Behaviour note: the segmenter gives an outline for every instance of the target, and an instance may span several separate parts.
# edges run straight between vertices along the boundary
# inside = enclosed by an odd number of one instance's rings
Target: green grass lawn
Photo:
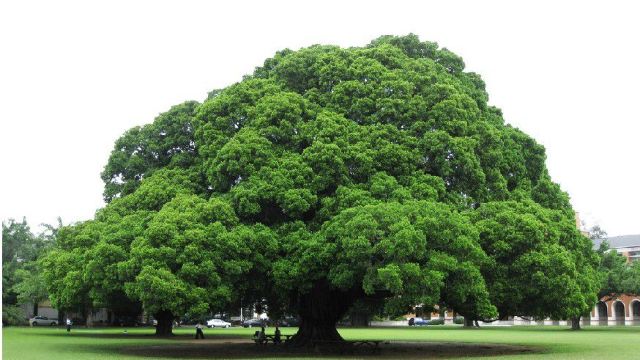
[[[340,329],[340,333],[347,339],[378,339],[402,341],[431,342],[454,342],[526,345],[540,349],[541,353],[513,356],[501,356],[500,359],[640,359],[640,327],[588,327],[581,331],[571,331],[564,327],[523,327],[486,327],[479,329],[463,329],[459,327],[437,327],[410,328]],[[84,359],[149,359],[153,357],[128,355],[123,352],[124,348],[136,346],[143,349],[175,344],[187,347],[198,347],[199,343],[192,341],[195,329],[189,328],[175,329],[176,337],[169,339],[155,339],[152,328],[129,329],[125,335],[122,329],[107,328],[91,329],[74,328],[70,335],[62,328],[47,328],[9,327],[2,330],[2,354],[4,360],[21,359],[63,359],[67,360]],[[205,335],[209,339],[218,339],[222,341],[232,341],[236,339],[249,339],[256,329],[230,328],[232,329],[205,329]],[[292,334],[296,329],[284,328],[282,334]],[[271,327],[266,333],[273,333]]]

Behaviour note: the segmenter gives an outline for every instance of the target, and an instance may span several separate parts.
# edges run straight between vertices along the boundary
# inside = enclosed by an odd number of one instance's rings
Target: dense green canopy
[[[403,312],[416,305],[441,305],[470,318],[485,319],[515,315],[567,317],[586,312],[595,301],[594,257],[589,240],[576,231],[568,198],[547,174],[544,148],[518,129],[504,123],[500,110],[487,104],[488,96],[479,74],[465,72],[461,57],[413,35],[401,37],[383,36],[362,49],[318,45],[296,51],[282,50],[242,81],[210,95],[204,103],[186,102],[159,116],[152,124],[129,130],[117,142],[104,171],[106,207],[98,211],[95,219],[61,231],[58,250],[48,263],[52,300],[58,306],[103,306],[124,295],[162,319],[178,315],[223,311],[239,301],[265,301],[271,313],[297,312],[303,320],[297,340],[301,343],[314,338],[340,338],[333,326],[357,299],[376,299],[389,312]]]

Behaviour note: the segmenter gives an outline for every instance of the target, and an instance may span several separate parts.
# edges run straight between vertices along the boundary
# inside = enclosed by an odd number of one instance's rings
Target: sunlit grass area
[[[110,328],[84,329],[75,327],[69,335],[63,328],[43,328],[9,327],[3,329],[2,359],[136,359],[167,358],[161,353],[164,346],[172,346],[187,350],[182,358],[229,357],[231,354],[215,352],[215,347],[205,347],[219,343],[229,343],[246,342],[235,346],[245,347],[253,354],[247,358],[275,357],[267,353],[261,356],[259,347],[248,341],[256,329],[231,328],[227,329],[205,329],[206,342],[192,340],[195,333],[193,327],[175,329],[176,337],[159,339],[153,336],[153,328],[122,329]],[[366,339],[385,340],[400,342],[423,342],[442,343],[455,348],[457,343],[525,345],[535,349],[537,353],[501,356],[500,359],[629,359],[640,358],[640,327],[588,327],[581,331],[572,331],[564,327],[487,327],[479,329],[468,329],[438,326],[417,328],[344,328],[339,331],[348,340]],[[296,328],[283,328],[283,334],[295,334]],[[273,328],[268,328],[267,333],[273,332]],[[133,355],[129,349],[137,349]],[[428,351],[423,358],[430,357]],[[203,348],[198,352],[193,352],[198,348]]]

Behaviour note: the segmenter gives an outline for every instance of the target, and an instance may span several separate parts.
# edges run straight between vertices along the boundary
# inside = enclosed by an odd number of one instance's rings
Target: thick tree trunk
[[[39,307],[37,302],[36,301],[33,305],[33,312],[34,316],[38,316],[38,313]]]
[[[310,292],[301,296],[299,300],[299,314],[301,319],[301,323],[298,331],[287,344],[291,346],[312,346],[320,342],[344,341],[336,329],[336,322],[341,319],[357,298],[362,293],[358,290],[350,291],[344,291],[332,290],[325,279],[316,283]]]
[[[464,328],[473,328],[474,326],[474,320],[470,318],[465,317],[464,320]]]
[[[572,330],[579,330],[581,329],[580,322],[580,316],[576,317],[573,317],[571,320],[571,326]]]
[[[170,311],[163,310],[153,314],[157,322],[156,327],[156,331],[155,336],[171,336],[173,335],[172,331],[173,315]]]

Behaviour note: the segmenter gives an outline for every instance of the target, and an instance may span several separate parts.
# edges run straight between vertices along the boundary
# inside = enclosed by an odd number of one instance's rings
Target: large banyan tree
[[[235,308],[240,301],[266,303],[271,314],[297,313],[302,322],[292,344],[304,345],[316,340],[341,340],[335,325],[354,304],[372,304],[389,313],[401,313],[416,305],[445,307],[470,319],[496,319],[516,315],[559,318],[580,317],[595,303],[595,259],[589,240],[577,231],[568,197],[550,178],[545,165],[545,149],[529,136],[504,122],[500,109],[488,105],[484,82],[477,73],[465,72],[462,59],[446,49],[411,35],[402,37],[384,36],[359,49],[316,45],[296,51],[282,50],[237,84],[211,92],[205,103],[187,102],[173,107],[150,124],[127,131],[117,142],[102,175],[107,203],[93,219],[61,230],[56,250],[44,260],[52,303],[64,309],[111,307],[126,301],[138,304],[158,320],[157,335],[171,334],[171,320],[182,315],[196,316]]]

